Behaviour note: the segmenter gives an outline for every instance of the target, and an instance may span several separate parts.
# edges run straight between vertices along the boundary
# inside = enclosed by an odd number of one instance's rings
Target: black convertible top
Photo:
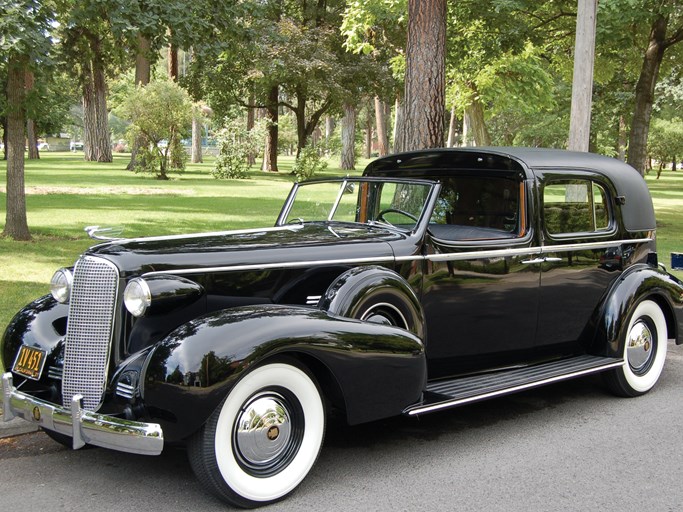
[[[365,176],[412,176],[429,177],[431,171],[437,171],[442,177],[445,170],[500,170],[521,171],[530,179],[534,170],[543,171],[551,170],[560,173],[587,170],[599,173],[608,178],[614,185],[618,196],[623,197],[624,204],[621,208],[624,225],[628,231],[643,231],[654,230],[656,226],[653,206],[650,194],[644,179],[633,167],[616,159],[596,154],[555,149],[516,147],[469,147],[434,149],[389,155],[371,162],[364,171]]]

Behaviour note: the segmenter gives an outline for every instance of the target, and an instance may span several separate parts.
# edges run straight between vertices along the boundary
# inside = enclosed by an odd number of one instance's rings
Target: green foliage
[[[249,162],[249,157],[260,153],[262,148],[261,144],[265,136],[265,125],[264,121],[259,121],[252,130],[247,130],[246,125],[243,119],[238,118],[227,122],[226,126],[216,133],[219,151],[211,173],[215,179],[247,179],[247,173],[250,167]]]
[[[683,123],[680,119],[668,120],[654,119],[650,128],[648,142],[648,151],[650,157],[658,162],[660,172],[665,165],[683,158]]]
[[[158,81],[143,87],[137,87],[122,103],[116,111],[119,116],[131,122],[128,132],[131,146],[136,139],[142,142],[140,158],[136,160],[136,171],[154,173],[158,179],[168,179],[167,172],[180,171],[184,168],[186,157],[180,141],[187,133],[192,120],[192,104],[188,94],[174,82]]]
[[[0,51],[5,54],[12,52],[17,54],[28,55],[32,61],[41,60],[44,64],[48,57],[48,53],[51,47],[50,40],[50,31],[53,20],[52,3],[48,1],[32,0],[9,0],[0,4]]]
[[[315,175],[324,171],[328,165],[327,161],[321,156],[319,149],[308,143],[301,151],[298,158],[296,160],[292,170],[299,181],[311,178]]]

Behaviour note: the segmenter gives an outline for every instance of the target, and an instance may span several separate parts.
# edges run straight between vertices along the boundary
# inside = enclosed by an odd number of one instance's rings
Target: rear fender
[[[202,426],[241,376],[267,359],[281,355],[298,356],[303,360],[314,358],[336,383],[343,397],[348,422],[354,424],[400,414],[405,407],[419,400],[426,382],[426,364],[423,343],[418,337],[402,329],[333,316],[324,311],[301,307],[273,305],[258,305],[241,307],[210,314],[181,326],[153,348],[145,363],[143,397],[152,420],[161,423],[167,440],[184,439]]]
[[[621,357],[624,351],[620,341],[624,339],[623,332],[627,327],[630,316],[637,304],[646,299],[652,300],[658,303],[665,315],[669,340],[675,340],[677,344],[683,343],[681,335],[683,331],[683,285],[679,280],[658,268],[647,266],[640,266],[623,274],[610,291],[603,304],[597,323],[597,332],[594,351],[610,357]]]

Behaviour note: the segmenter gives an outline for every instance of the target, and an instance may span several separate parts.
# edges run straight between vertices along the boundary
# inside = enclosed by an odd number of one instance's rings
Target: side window
[[[608,196],[604,188],[600,185],[590,180],[564,180],[549,183],[545,185],[543,193],[543,212],[546,231],[552,235],[607,231],[610,226],[610,213],[607,200]]]
[[[437,239],[458,241],[496,239],[506,239],[520,237],[526,234],[524,208],[524,188],[522,182],[513,178],[490,177],[457,177],[444,180],[440,194],[430,221],[430,231]]]

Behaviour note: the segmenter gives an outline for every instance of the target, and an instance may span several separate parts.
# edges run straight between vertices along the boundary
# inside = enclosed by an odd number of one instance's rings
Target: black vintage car
[[[653,203],[641,175],[619,161],[597,155],[540,149],[480,148],[424,151],[390,156],[371,162],[362,177],[312,181],[294,185],[273,228],[110,241],[90,248],[72,268],[56,271],[49,294],[27,306],[10,322],[2,342],[4,419],[19,416],[38,424],[53,438],[76,449],[88,444],[143,454],[159,454],[166,443],[186,443],[193,470],[204,485],[226,502],[247,507],[273,502],[289,494],[311,470],[321,448],[328,410],[336,409],[351,425],[396,415],[418,415],[601,371],[610,390],[621,396],[639,396],[654,387],[663,369],[668,341],[683,342],[683,284],[657,264]]]

